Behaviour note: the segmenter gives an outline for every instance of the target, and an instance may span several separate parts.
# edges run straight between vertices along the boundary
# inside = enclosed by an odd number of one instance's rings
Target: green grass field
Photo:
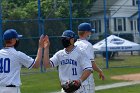
[[[21,75],[22,82],[21,91],[23,93],[48,93],[52,92],[59,91],[61,88],[59,84],[58,72],[56,70],[50,71],[50,69],[46,71],[48,72],[43,73],[39,73],[38,74],[39,70],[35,70],[27,71],[26,69],[22,69],[22,73],[26,73],[28,75]],[[110,84],[118,82],[122,82],[118,80],[111,80],[110,77],[116,75],[130,74],[135,73],[140,73],[140,68],[129,68],[123,67],[125,68],[115,68],[103,69],[106,79],[105,81],[100,80],[98,77],[97,73],[95,71],[94,74],[95,82],[96,86],[101,85]],[[117,93],[135,93],[139,93],[140,89],[139,90],[140,85],[132,85],[134,86],[130,86],[118,88],[104,90],[96,91],[96,93],[116,93],[116,92],[113,91],[117,91]],[[131,66],[140,66],[140,56],[129,56],[128,58],[121,61],[116,61],[114,62],[112,59],[110,62],[110,66],[115,66],[115,63],[118,66],[117,64],[119,64],[120,67],[121,65],[122,64],[127,63],[130,67],[132,63],[133,65]],[[99,61],[103,59],[97,58],[97,64],[101,65],[102,63],[103,62]],[[27,73],[32,73],[30,72],[35,72],[37,73],[29,74]]]
[[[140,87],[139,89],[140,85],[132,85],[134,86],[129,86],[118,88],[108,89],[106,90],[96,91],[96,93],[139,93],[140,89]]]
[[[115,66],[119,67],[123,67],[126,66],[124,67],[129,66],[135,66],[133,67],[138,66],[140,67],[140,56],[132,55],[134,56],[126,55],[119,55],[119,56],[114,58],[113,60],[109,60],[108,62],[110,67],[117,67]],[[106,66],[106,60],[101,57],[97,57],[96,60],[98,62],[96,62],[100,67],[105,68]]]

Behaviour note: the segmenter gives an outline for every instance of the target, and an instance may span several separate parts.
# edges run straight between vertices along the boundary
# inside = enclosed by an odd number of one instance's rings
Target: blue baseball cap
[[[19,35],[16,31],[17,30],[11,29],[9,29],[5,31],[3,35],[3,39],[5,40],[9,40],[15,38],[21,38],[22,36],[23,35]]]
[[[84,22],[85,23],[81,23],[78,27],[78,31],[87,31],[94,32],[95,30],[96,29],[92,29],[91,24]]]
[[[75,33],[71,30],[65,30],[62,35],[61,37],[71,38],[75,38]]]

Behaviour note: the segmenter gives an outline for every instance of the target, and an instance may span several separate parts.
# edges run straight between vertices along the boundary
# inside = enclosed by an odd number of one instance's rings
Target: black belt
[[[5,87],[17,87],[14,85],[8,85]]]

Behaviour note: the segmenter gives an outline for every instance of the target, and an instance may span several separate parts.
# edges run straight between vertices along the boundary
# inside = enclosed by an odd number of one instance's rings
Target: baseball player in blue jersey
[[[64,49],[59,51],[53,55],[53,57],[49,59],[49,40],[47,36],[45,36],[44,47],[44,63],[47,68],[52,67],[57,67],[58,65],[59,76],[59,80],[60,78],[61,85],[65,84],[70,81],[71,81],[75,80],[77,85],[81,84],[81,86],[77,91],[73,92],[68,92],[64,91],[67,93],[89,93],[85,91],[85,89],[82,84],[87,78],[91,73],[92,71],[92,65],[89,59],[86,57],[85,56],[77,46],[74,46],[75,38],[75,34],[74,32],[70,30],[65,30],[67,31],[64,31],[61,37],[62,43],[64,47]]]
[[[23,65],[29,69],[34,68],[38,68],[40,66],[40,62],[42,57],[42,50],[44,42],[43,41],[44,36],[41,36],[39,41],[39,45],[37,55],[35,59],[35,60],[32,58],[28,56],[22,52],[16,50],[15,48],[18,46],[19,42],[19,38],[23,36],[21,35],[20,35],[16,32],[17,31],[13,29],[9,29],[5,31],[3,35],[3,39],[4,41],[5,47],[0,50],[0,93],[20,93],[20,87],[21,83],[20,76],[20,72],[22,65]]]
[[[99,77],[103,79],[101,80],[104,80],[104,75],[102,71],[96,64],[94,58],[94,50],[91,43],[89,42],[88,41],[88,40],[90,36],[93,32],[93,29],[92,29],[90,24],[88,23],[81,23],[78,27],[78,33],[79,39],[75,42],[75,46],[76,44],[82,51],[83,49],[83,51],[91,61],[93,69],[94,70],[98,72],[99,73]],[[94,88],[95,86],[94,81],[92,73],[88,78],[88,79],[85,80],[84,85],[86,89],[88,92],[89,93],[95,93],[95,89]]]

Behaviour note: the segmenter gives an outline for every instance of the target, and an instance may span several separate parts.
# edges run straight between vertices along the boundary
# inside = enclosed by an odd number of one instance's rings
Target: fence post
[[[3,46],[2,41],[2,3],[1,5],[2,1],[3,0],[0,0],[0,50]]]
[[[138,0],[138,27],[139,37],[140,35],[140,0]]]
[[[42,1],[38,0],[38,27],[39,37],[42,33],[43,35],[42,30],[42,25],[41,12],[41,2]],[[40,65],[40,69],[41,67],[40,71],[43,72],[44,72],[43,60],[42,62],[41,60]]]
[[[140,4],[140,0],[138,0],[138,26],[139,38],[140,38]],[[139,42],[140,45],[140,39],[139,39],[138,43]],[[140,56],[140,52],[139,50],[139,54]]]
[[[138,0],[138,27],[139,37],[140,35],[140,0]]]
[[[41,34],[41,7],[40,0],[38,0],[38,25],[39,37]]]
[[[107,24],[106,11],[106,0],[104,0],[104,26],[105,34],[105,38],[106,50],[106,68],[108,69],[109,68],[108,59],[108,55],[107,42]]]
[[[72,0],[69,0],[69,7],[70,19],[70,30],[72,30]]]

